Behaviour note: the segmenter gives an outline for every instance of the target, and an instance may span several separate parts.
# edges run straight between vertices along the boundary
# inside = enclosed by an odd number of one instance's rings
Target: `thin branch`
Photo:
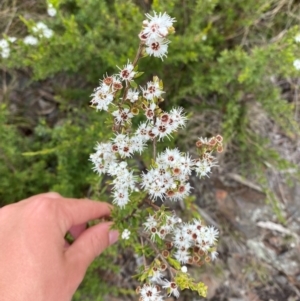
[[[167,267],[168,270],[172,279],[174,279],[174,275],[173,271],[177,271],[172,267],[171,267],[167,260],[164,258],[159,250],[154,244],[150,238],[146,235],[142,233],[140,233],[141,237],[143,237],[147,240],[151,247],[156,253]]]
[[[144,251],[144,244],[143,237],[140,237],[141,241],[143,256],[143,261],[145,270],[147,268],[146,259]]]
[[[137,63],[141,56],[144,46],[144,42],[140,42],[138,50],[134,60],[132,64],[133,64],[134,68],[137,64]],[[124,103],[126,99],[127,95],[130,85],[127,82],[126,85],[123,95],[122,99],[122,103]]]

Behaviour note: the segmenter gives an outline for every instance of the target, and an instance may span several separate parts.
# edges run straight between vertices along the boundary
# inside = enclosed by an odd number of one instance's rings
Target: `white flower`
[[[180,160],[181,156],[180,152],[177,148],[173,149],[171,149],[167,148],[163,154],[162,152],[162,157],[165,162],[171,167],[175,165],[174,164]]]
[[[150,215],[149,216],[146,221],[147,222],[143,223],[144,227],[145,227],[145,231],[148,231],[152,229],[150,228],[154,228],[152,227],[156,228],[158,224],[156,218],[154,216]]]
[[[137,101],[139,96],[139,92],[136,89],[132,90],[134,89],[129,89],[126,96],[126,100],[130,100],[131,103],[133,103]]]
[[[131,156],[133,152],[133,148],[131,140],[129,137],[123,134],[118,134],[113,140],[114,143],[117,148],[118,153],[119,153],[122,158]]]
[[[183,273],[187,273],[188,270],[186,266],[182,266],[181,269],[181,270]]]
[[[177,298],[178,298],[180,294],[178,288],[177,284],[175,282],[171,282],[167,280],[163,280],[162,283],[162,287],[166,289],[167,289],[167,291],[170,297],[171,293],[172,294]]]
[[[179,107],[177,108],[173,108],[170,113],[171,120],[173,120],[172,128],[177,129],[179,127],[184,127],[187,119],[184,115],[183,112],[184,111],[183,108]]]
[[[121,238],[125,240],[128,240],[130,237],[131,232],[127,229],[125,229],[122,233]]]
[[[9,48],[9,44],[7,40],[5,39],[1,39],[0,42],[0,48],[2,49]]]
[[[121,79],[125,81],[129,81],[133,80],[134,77],[136,73],[134,70],[134,68],[133,64],[128,61],[127,65],[124,66],[123,69],[122,69],[118,67],[120,70],[120,71],[119,75]]]
[[[156,285],[146,284],[144,284],[142,288],[140,290],[141,299],[138,300],[143,301],[163,301],[163,299],[160,295],[160,293]]]
[[[298,70],[300,70],[300,59],[296,59],[293,63],[294,67]]]
[[[149,15],[151,14],[146,14],[146,16],[150,21],[147,20],[143,22],[144,26],[143,33],[144,34],[149,38],[157,39],[158,38],[162,38],[167,36],[169,32],[169,30],[173,25],[174,22],[176,22],[175,18],[171,18],[168,14],[164,13],[159,13],[159,16],[154,10],[154,16]]]
[[[93,99],[91,100],[92,104],[95,104],[97,110],[108,110],[108,105],[113,101],[114,97],[113,93],[109,91],[107,91],[107,85],[104,85],[104,84],[94,90],[96,91],[90,96],[93,96]]]
[[[10,55],[10,48],[2,48],[1,53],[2,58],[8,58]]]
[[[216,165],[213,161],[209,161],[205,159],[204,159],[197,161],[195,164],[195,170],[198,176],[201,177],[208,176],[211,172],[211,168]]]
[[[184,264],[188,262],[190,257],[190,255],[187,250],[181,251],[179,248],[174,254],[174,258],[179,261],[179,262]]]
[[[8,40],[12,43],[13,43],[18,39],[15,37],[8,37]]]
[[[168,51],[168,44],[171,42],[165,39],[157,38],[159,39],[150,39],[146,42],[146,46],[145,50],[148,55],[161,58],[163,60],[164,55],[166,58]]]
[[[119,206],[119,207],[124,208],[127,204],[129,202],[129,198],[128,191],[115,191],[113,195],[114,197],[113,203]]]
[[[206,234],[205,232],[207,242],[211,245],[214,245],[218,238],[219,234],[219,233],[218,229],[217,229],[212,226],[208,226],[207,228],[206,226]]]
[[[113,112],[112,114],[115,118],[116,123],[122,125],[127,122],[130,122],[130,120],[133,116],[133,115],[128,108],[124,108]]]
[[[0,42],[0,50],[2,58],[8,58],[10,55],[10,49],[9,42],[5,39],[1,39]]]
[[[51,3],[48,4],[47,12],[49,16],[54,17],[57,13],[56,9],[55,9]]]
[[[43,35],[44,37],[49,39],[50,38],[53,36],[53,31],[52,30],[48,28],[49,29],[45,29],[43,32]]]
[[[149,130],[151,129],[149,125],[146,123],[141,123],[138,128],[135,134],[135,136],[144,141],[146,141],[150,139],[150,137],[148,135]]]
[[[37,45],[38,43],[38,39],[35,37],[31,35],[26,36],[23,40],[24,44],[31,45]]]
[[[42,22],[38,22],[35,26],[32,27],[32,31],[40,36],[40,37],[51,38],[53,34],[53,31],[47,27],[47,25]]]
[[[159,86],[159,82],[148,82],[147,84],[147,88],[145,89],[144,90],[141,86],[141,90],[143,91],[143,97],[147,99],[148,100],[153,100],[155,96],[157,98],[158,98],[165,92],[161,90]]]
[[[142,139],[138,136],[133,136],[130,141],[132,146],[132,150],[133,152],[137,152],[141,154],[144,150],[146,145],[144,141],[144,139]]]
[[[295,42],[300,43],[300,34],[297,34],[295,37]]]
[[[211,254],[211,259],[212,261],[216,260],[216,259],[218,256],[218,252],[214,251],[212,251]]]
[[[146,117],[148,120],[152,120],[153,119],[155,114],[154,113],[155,107],[156,109],[156,104],[154,103],[152,103],[146,108],[145,113]]]
[[[156,123],[152,130],[153,134],[157,137],[159,137],[159,140],[164,138],[165,137],[171,138],[172,128],[168,124],[164,124],[159,118],[156,122]]]
[[[154,283],[157,282],[155,283],[160,283],[162,279],[163,275],[163,273],[159,268],[155,267],[153,267],[151,271],[150,282]]]

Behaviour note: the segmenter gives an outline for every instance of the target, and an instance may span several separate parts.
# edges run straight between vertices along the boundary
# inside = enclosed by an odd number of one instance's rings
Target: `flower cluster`
[[[52,17],[56,16],[57,12],[57,11],[53,5],[52,3],[48,3],[47,8],[47,12],[50,17]]]
[[[190,158],[188,154],[181,154],[178,149],[165,149],[167,150],[159,155],[156,160],[156,166],[148,171],[148,173],[142,175],[142,186],[150,195],[151,199],[155,200],[158,198],[163,199],[167,198],[171,200],[175,201],[183,199],[190,193],[191,187],[189,183],[187,182],[191,173],[192,169],[194,165],[194,161]]]
[[[168,49],[168,44],[171,42],[166,38],[170,33],[174,33],[173,23],[176,21],[175,18],[171,18],[168,14],[164,13],[158,13],[154,12],[154,17],[149,14],[145,14],[148,19],[143,21],[143,28],[139,35],[140,39],[145,43],[146,47],[145,51],[148,55],[156,57],[162,58],[167,55]]]
[[[202,225],[200,221],[196,219],[189,223],[185,223],[173,212],[168,212],[164,206],[159,207],[152,203],[158,199],[175,201],[182,200],[190,194],[192,188],[188,181],[193,172],[201,178],[209,175],[216,162],[213,152],[223,152],[222,137],[218,135],[210,138],[200,138],[196,143],[198,158],[191,158],[189,154],[180,152],[177,148],[173,149],[167,148],[162,152],[157,154],[157,143],[166,138],[170,139],[173,133],[184,127],[187,119],[182,108],[176,107],[168,111],[161,110],[160,104],[164,101],[163,97],[165,93],[162,81],[155,76],[143,86],[138,86],[135,80],[143,73],[138,71],[137,62],[145,53],[162,58],[166,55],[169,42],[166,38],[170,33],[174,32],[173,25],[175,19],[166,14],[158,14],[154,12],[154,16],[146,15],[148,19],[143,22],[143,28],[139,36],[141,40],[139,49],[133,62],[129,61],[115,74],[111,75],[105,75],[93,93],[91,103],[94,109],[107,111],[110,116],[107,121],[111,126],[114,133],[109,141],[101,142],[96,145],[94,153],[90,155],[90,160],[93,164],[93,170],[100,175],[106,174],[111,177],[113,203],[117,205],[117,210],[122,209],[121,219],[126,218],[126,224],[122,228],[121,238],[130,242],[135,239],[131,232],[136,232],[138,215],[143,205],[151,205],[156,211],[148,216],[138,231],[141,236],[142,246],[146,247],[143,240],[157,255],[150,265],[146,265],[148,260],[144,257],[144,267],[141,271],[140,280],[148,282],[137,289],[141,301],[163,301],[163,290],[169,295],[179,297],[179,290],[189,288],[196,290],[201,295],[205,296],[206,286],[195,282],[187,272],[187,265],[201,265],[217,258],[215,247],[219,232],[215,228]],[[138,176],[138,168],[135,173],[131,170],[127,160],[137,153],[141,155],[148,145],[152,144],[153,157],[151,163],[147,159],[149,168]],[[135,117],[139,118],[140,122],[134,130]],[[131,219],[134,219],[135,230],[130,229]]]
[[[212,226],[207,226],[201,225],[201,220],[195,220],[191,223],[187,223],[180,226],[176,228],[173,232],[173,243],[176,250],[174,253],[174,257],[182,264],[196,264],[201,265],[205,262],[200,260],[203,258],[206,261],[214,260],[217,256],[217,251],[216,253],[214,247],[216,243],[218,236],[218,230]]]
[[[160,289],[158,286],[145,283],[142,288],[140,287],[139,286],[136,290],[136,292],[140,294],[140,296],[141,296],[139,300],[142,301],[163,301],[163,297],[160,294]]]
[[[12,43],[16,41],[16,38],[14,37],[9,37],[6,39],[1,39],[0,42],[0,51],[2,58],[8,58],[10,55],[10,43]]]
[[[53,34],[53,31],[50,29],[48,27],[45,23],[41,22],[37,22],[32,28],[32,31],[41,38],[51,38]]]
[[[33,46],[38,44],[39,42],[39,38],[46,38],[48,39],[52,37],[53,35],[53,31],[50,29],[49,29],[47,25],[42,22],[37,22],[32,28],[32,33],[33,31],[34,35],[28,35],[23,39],[23,43],[27,45]],[[52,10],[56,10],[52,7],[49,7],[50,11]]]
[[[158,239],[166,241],[165,245],[166,249],[161,252],[162,256],[167,259],[173,257],[181,264],[187,264],[200,266],[207,262],[216,259],[218,254],[215,250],[215,246],[218,236],[218,230],[211,226],[206,226],[202,225],[200,220],[195,219],[190,223],[182,223],[181,219],[177,217],[174,211],[171,215],[163,210],[160,210],[149,216],[144,224],[144,230],[152,241],[154,242]],[[178,298],[179,294],[178,287],[174,278],[170,281],[166,279],[166,272],[167,267],[164,262],[158,260],[147,270],[149,282],[158,285],[167,290],[168,294],[172,294]],[[184,265],[176,268],[183,273],[187,273],[187,267]]]

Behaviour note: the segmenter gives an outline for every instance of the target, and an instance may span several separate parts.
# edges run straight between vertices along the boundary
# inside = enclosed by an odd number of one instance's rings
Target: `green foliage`
[[[249,109],[254,102],[259,103],[263,110],[282,130],[289,138],[299,134],[299,126],[293,119],[293,104],[284,99],[276,80],[298,77],[300,73],[293,66],[293,61],[299,56],[300,44],[295,43],[294,36],[300,31],[292,11],[299,11],[299,4],[295,3],[288,6],[287,1],[263,0],[200,0],[186,1],[172,0],[164,1],[154,0],[151,7],[145,7],[144,1],[116,0],[112,1],[84,0],[50,0],[58,10],[58,15],[45,21],[55,33],[51,39],[41,38],[36,46],[25,45],[21,39],[25,36],[24,29],[8,32],[12,36],[17,36],[18,40],[12,45],[10,58],[1,60],[0,67],[9,73],[14,70],[25,70],[31,73],[34,80],[52,79],[57,81],[54,85],[55,96],[61,121],[54,126],[43,118],[31,126],[32,135],[25,135],[19,117],[11,114],[9,103],[4,97],[0,109],[0,205],[11,203],[35,194],[47,191],[56,191],[65,196],[80,197],[86,196],[109,201],[105,179],[93,174],[88,159],[96,142],[109,139],[112,135],[107,132],[105,115],[88,108],[89,96],[103,74],[116,72],[116,65],[121,66],[134,57],[139,42],[137,35],[147,9],[166,12],[177,19],[175,26],[177,32],[171,39],[168,58],[163,61],[145,57],[140,63],[139,70],[146,70],[148,75],[142,74],[136,81],[138,85],[146,83],[154,74],[163,79],[166,98],[162,106],[181,105],[196,114],[206,110],[215,110],[221,113],[222,134],[228,144],[233,143],[238,146],[236,154],[237,160],[247,171],[257,175],[257,179],[262,184],[266,161],[278,169],[286,169],[292,165],[269,146],[269,141],[252,131],[250,126]],[[103,294],[115,289],[104,285],[100,288],[97,272],[99,268],[108,269],[107,261],[100,259],[93,264],[86,279],[74,300],[102,300]],[[134,198],[132,209],[116,214],[126,229],[127,217],[133,215],[139,200]],[[32,28],[37,20],[29,19],[26,14],[17,16],[22,20],[27,32],[33,34]],[[280,221],[284,221],[273,195],[268,192],[268,196]],[[60,78],[69,79],[68,84],[60,87]],[[204,296],[204,288],[194,286]],[[151,154],[146,162],[150,165]],[[208,134],[199,132],[199,136]],[[180,144],[180,138],[175,143]]]

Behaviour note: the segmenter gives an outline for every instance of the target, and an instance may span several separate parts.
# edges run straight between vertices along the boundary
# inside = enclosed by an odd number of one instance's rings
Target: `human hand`
[[[111,223],[103,222],[85,230],[86,222],[98,218],[109,215],[111,209],[108,204],[84,199],[76,199],[64,198],[56,193],[47,193],[35,196],[14,204],[0,208],[0,299],[7,301],[69,301],[81,282],[90,263],[105,249],[116,241],[118,237],[118,232],[109,230]],[[69,231],[75,239],[74,243],[70,245],[65,241],[64,236]]]

